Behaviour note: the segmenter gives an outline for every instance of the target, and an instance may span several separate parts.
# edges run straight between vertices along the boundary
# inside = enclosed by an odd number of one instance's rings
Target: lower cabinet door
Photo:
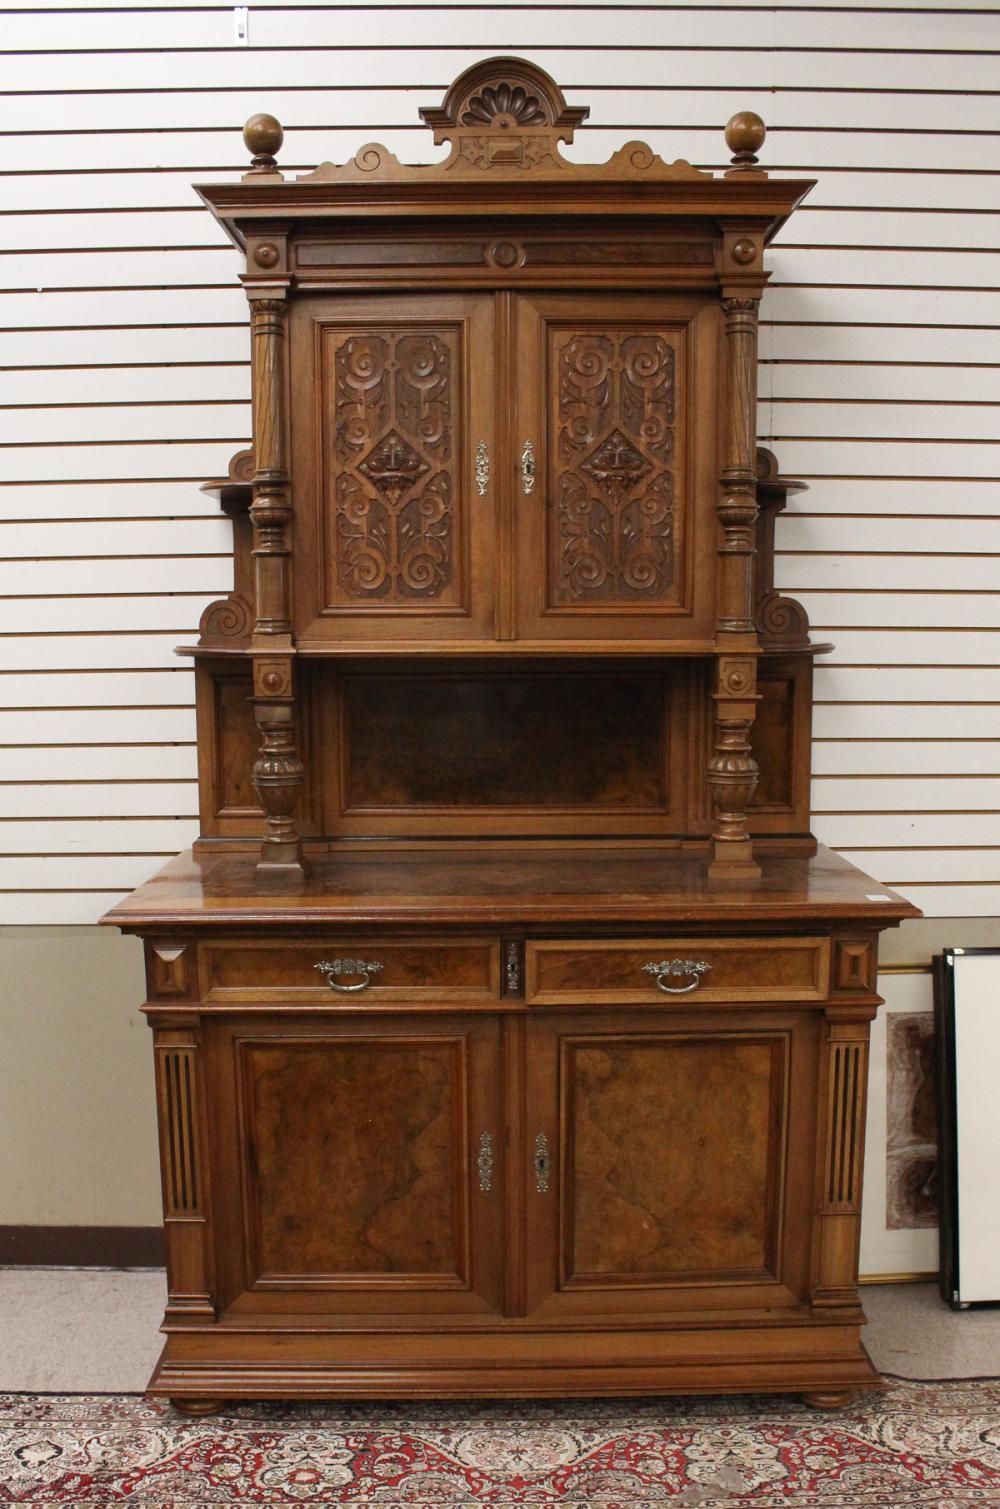
[[[749,1310],[797,1305],[808,1292],[815,1162],[818,1037],[816,1015],[800,1009],[677,1014],[553,1015],[533,1018],[529,1027],[527,1190],[528,1313],[558,1316],[662,1312],[712,1308]]]
[[[501,1225],[503,1130],[500,1101],[499,1027],[496,1018],[425,1015],[310,1020],[290,1014],[287,1018],[212,1020],[205,1028],[218,1288],[225,1313],[474,1314],[497,1311],[501,1302]]]

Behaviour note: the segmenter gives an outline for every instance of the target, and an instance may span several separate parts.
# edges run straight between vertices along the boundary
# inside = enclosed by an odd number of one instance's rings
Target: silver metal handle
[[[535,1176],[537,1193],[543,1194],[548,1191],[551,1166],[547,1135],[543,1132],[538,1132],[535,1141],[535,1152],[533,1160],[533,1168]]]
[[[344,993],[353,993],[362,991],[372,984],[372,976],[382,970],[383,966],[380,962],[348,958],[339,958],[329,961],[321,961],[313,967],[325,976],[326,982],[332,990]],[[334,977],[339,975],[362,976],[356,984],[342,984]]]
[[[479,1187],[482,1193],[491,1193],[494,1161],[492,1137],[488,1131],[483,1131],[480,1137],[477,1161]]]
[[[524,440],[520,461],[522,489],[524,495],[529,496],[532,492],[535,484],[536,472],[533,441],[529,439]]]
[[[672,959],[643,965],[642,971],[655,977],[656,984],[661,991],[672,994],[685,994],[694,991],[700,984],[703,976],[713,968],[707,960]],[[682,977],[687,975],[695,976],[688,985],[680,986],[671,986],[664,982],[669,977]]]
[[[481,440],[477,447],[475,467],[475,480],[480,497],[486,497],[490,478],[490,462],[488,448],[485,441]]]

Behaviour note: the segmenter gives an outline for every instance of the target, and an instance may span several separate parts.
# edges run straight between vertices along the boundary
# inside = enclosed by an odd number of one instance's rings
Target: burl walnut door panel
[[[738,1025],[720,1015],[675,1016],[668,1027],[622,1013],[611,1025],[595,1016],[531,1022],[528,1132],[536,1158],[527,1182],[530,1313],[588,1314],[793,1305],[807,1292],[808,1233],[814,1172],[811,1158],[817,1042],[814,1022],[805,1012],[769,1012],[744,1016]]]
[[[317,298],[299,300],[292,316],[292,480],[295,515],[297,630],[301,642],[493,638],[494,626],[496,455],[493,299],[488,295],[430,294],[423,297]]]
[[[535,472],[521,467],[514,504],[517,633],[520,638],[589,640],[684,637],[687,641],[712,635],[715,580],[715,429],[718,327],[716,311],[696,296],[603,296],[540,295],[518,298],[516,324],[515,441],[520,455],[530,445]]]
[[[331,1312],[481,1314],[499,1306],[503,1129],[499,1100],[499,1029],[496,1019],[427,1018],[366,1020],[360,1016],[327,1024],[209,1026],[209,1062],[217,1093],[208,1095],[219,1123],[212,1129],[221,1211],[219,1250],[225,1304],[235,1312],[306,1310]]]

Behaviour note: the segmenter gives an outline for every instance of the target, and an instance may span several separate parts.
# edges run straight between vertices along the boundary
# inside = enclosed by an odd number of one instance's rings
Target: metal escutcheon
[[[492,1186],[494,1159],[492,1138],[488,1131],[483,1131],[480,1137],[477,1161],[477,1167],[480,1191],[484,1193],[491,1193]]]
[[[362,991],[371,985],[373,975],[381,971],[384,966],[379,962],[348,958],[339,958],[329,961],[321,961],[313,967],[325,976],[326,982],[332,990],[343,993],[354,993]],[[356,984],[341,984],[335,977],[340,975],[360,976]]]
[[[535,1141],[535,1154],[533,1160],[533,1168],[535,1176],[537,1193],[543,1194],[548,1191],[551,1166],[547,1135],[543,1132],[538,1132]]]
[[[486,441],[482,440],[478,444],[475,465],[475,478],[478,491],[480,497],[486,497],[490,478],[490,460]]]
[[[526,439],[523,444],[521,456],[521,477],[523,494],[528,497],[534,489],[536,473],[533,441]]]
[[[656,986],[663,992],[671,994],[684,994],[692,992],[697,988],[705,974],[711,970],[712,966],[707,960],[672,959],[643,965],[642,971],[655,977]],[[689,976],[694,976],[690,983],[680,986],[672,986],[666,983],[667,978]]]

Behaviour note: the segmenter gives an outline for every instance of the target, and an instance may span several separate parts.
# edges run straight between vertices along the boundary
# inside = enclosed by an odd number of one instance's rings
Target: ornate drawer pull
[[[382,970],[383,965],[379,962],[348,958],[338,958],[331,961],[321,961],[313,967],[325,976],[326,982],[332,990],[344,993],[352,993],[362,991],[372,984],[372,976]],[[341,984],[334,977],[342,974],[349,976],[362,976],[356,984]]]
[[[673,994],[683,994],[693,992],[701,982],[703,976],[713,968],[707,960],[672,959],[643,965],[642,971],[654,976],[657,987],[663,992]],[[675,977],[693,974],[694,978],[689,984],[681,986],[671,986],[664,982],[669,977]]]
[[[486,497],[490,476],[490,465],[489,454],[486,442],[482,440],[478,443],[475,465],[475,480],[480,497]]]
[[[535,1176],[537,1193],[543,1194],[548,1191],[551,1168],[547,1135],[543,1132],[538,1132],[535,1141],[535,1154],[533,1160],[533,1168]]]
[[[480,1135],[477,1162],[477,1166],[480,1192],[491,1193],[494,1163],[493,1145],[491,1135],[487,1130]]]
[[[521,477],[523,494],[528,497],[534,489],[536,473],[533,441],[526,439],[523,444],[521,456]]]

